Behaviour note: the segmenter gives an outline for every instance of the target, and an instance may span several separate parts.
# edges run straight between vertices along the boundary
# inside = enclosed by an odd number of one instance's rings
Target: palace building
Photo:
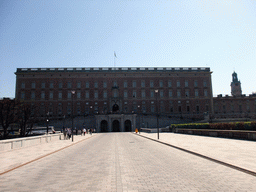
[[[91,126],[96,128],[97,132],[126,131],[134,131],[136,127],[156,127],[156,117],[159,117],[159,126],[163,127],[169,125],[174,122],[185,121],[189,121],[203,118],[206,111],[213,114],[213,103],[211,73],[210,68],[150,68],[98,68],[95,67],[91,68],[18,68],[16,72],[16,98],[30,104],[34,108],[38,108],[37,112],[42,119],[49,116],[51,122],[60,127],[71,125],[71,117],[74,116],[74,127],[78,128]]]

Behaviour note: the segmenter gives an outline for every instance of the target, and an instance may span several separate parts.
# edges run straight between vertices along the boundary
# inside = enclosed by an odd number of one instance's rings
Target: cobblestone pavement
[[[74,135],[74,138],[72,143],[70,138],[70,140],[64,140],[62,136],[62,140],[52,141],[52,142],[40,144],[23,148],[0,152],[0,175],[5,172],[14,169],[37,159],[38,159],[62,149],[68,147],[84,140],[98,134],[86,134],[82,136],[80,135]]]
[[[173,145],[193,152],[198,153],[217,160],[248,170],[256,173],[256,142],[254,141],[233,139],[216,137],[202,136],[185,134],[169,133],[160,133],[159,141]],[[157,140],[157,133],[141,133],[140,135],[153,139]]]
[[[0,176],[1,191],[255,191],[256,187],[256,177],[221,165],[176,149],[167,146],[130,133],[102,133],[74,145],[58,152],[9,172]]]

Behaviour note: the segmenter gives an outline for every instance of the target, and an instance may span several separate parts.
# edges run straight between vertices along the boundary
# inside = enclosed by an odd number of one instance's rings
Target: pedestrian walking
[[[64,140],[66,140],[67,134],[67,129],[63,127]]]
[[[71,129],[69,127],[68,132],[68,137],[70,140],[71,136]]]
[[[86,133],[86,129],[84,127],[83,131],[84,137]]]

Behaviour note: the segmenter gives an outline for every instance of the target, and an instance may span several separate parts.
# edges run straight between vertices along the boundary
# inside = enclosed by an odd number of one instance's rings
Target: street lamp
[[[73,141],[73,99],[75,92],[74,90],[71,91],[72,95],[72,126],[71,130],[72,134],[72,143]]]
[[[47,123],[47,134],[48,136],[49,123],[49,112],[47,112],[47,121],[46,119]]]
[[[158,99],[157,101],[158,97],[158,90],[157,89],[155,90],[156,96],[156,111],[157,115],[156,113],[157,117],[157,130],[158,140],[159,138],[159,124],[158,115],[159,117],[158,112]]]
[[[63,133],[64,131],[65,127],[64,129],[65,119],[65,115],[63,115]]]
[[[89,113],[91,114],[90,121],[90,126],[92,130],[92,122],[93,110],[92,111],[93,106],[90,106],[90,110]],[[89,132],[89,127],[88,130]]]
[[[139,126],[139,135],[140,133],[140,128],[141,130],[140,125],[140,116],[139,112],[140,108],[140,105],[138,105],[138,114]]]

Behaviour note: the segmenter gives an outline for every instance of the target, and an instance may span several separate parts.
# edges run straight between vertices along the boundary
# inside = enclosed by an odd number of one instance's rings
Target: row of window
[[[157,87],[164,87],[164,81],[160,79],[159,84]],[[137,81],[135,80],[133,81],[132,82],[132,86],[133,88],[137,87]],[[123,87],[126,88],[128,87],[128,81],[125,80],[123,83]],[[154,80],[150,80],[150,87],[155,87],[155,85]],[[176,83],[176,87],[181,87],[181,83],[180,80],[177,80]],[[63,88],[63,82],[59,82],[58,85],[59,90]],[[145,80],[141,80],[141,87],[146,87]],[[90,82],[88,81],[86,82],[85,83],[85,88],[90,88]],[[54,87],[54,83],[50,81],[49,88],[57,88],[57,87]],[[34,89],[36,88],[36,83],[34,82],[31,83],[31,88]],[[72,82],[67,82],[67,88],[72,88]],[[76,88],[81,88],[81,82],[77,82],[76,84]],[[189,81],[187,80],[185,80],[185,84],[184,85],[185,87],[189,87]],[[194,87],[198,87],[198,80],[194,80]],[[107,88],[107,81],[103,81],[103,88]],[[26,87],[25,82],[22,82],[21,84],[21,88],[24,89]],[[41,83],[41,88],[46,88],[46,83],[44,82]],[[99,86],[97,81],[95,82],[94,83],[94,88],[98,88]],[[172,87],[172,82],[170,79],[168,82],[168,87]],[[113,87],[118,87],[117,81],[114,81],[113,83]],[[206,87],[207,87],[207,82],[205,79],[203,82],[203,86]]]
[[[230,105],[230,107],[225,106],[227,105],[222,105],[222,109],[220,109],[218,105],[215,105],[214,107],[214,111],[217,112],[233,112],[237,111],[242,112],[243,110],[243,105],[241,104],[239,104],[235,106],[234,105]],[[250,112],[252,110],[253,106],[248,104],[245,107],[247,112]],[[255,103],[254,107],[255,113],[256,111],[256,105]]]
[[[138,97],[137,92],[136,90],[133,90],[132,95],[129,95],[127,90],[124,90],[123,95],[124,98],[127,98],[133,96],[131,97],[136,98]],[[77,99],[81,99],[81,91],[78,91],[74,92],[74,97]],[[156,95],[155,90],[150,90],[150,98],[155,98]],[[164,98],[164,90],[159,90],[158,95],[159,98]],[[112,96],[115,97],[119,97],[119,92],[118,90],[114,90]],[[177,90],[176,93],[176,95],[179,99],[182,95],[182,91],[181,90]],[[98,99],[99,98],[99,94],[97,90],[95,90],[94,93],[94,99]],[[106,99],[108,98],[108,94],[107,90],[104,90],[103,93],[103,98]],[[141,90],[141,98],[146,98],[146,92],[145,90]],[[173,92],[173,90],[169,90],[168,93],[168,97],[170,98],[174,97]],[[54,98],[54,93],[55,92],[51,91],[49,93],[49,98],[50,100]],[[85,99],[90,99],[90,96],[89,91],[85,91]],[[199,97],[199,90],[195,89],[194,92],[194,97]],[[33,92],[32,90],[30,99],[36,99],[36,95],[34,91]],[[185,97],[189,98],[190,96],[190,92],[189,90],[185,90]],[[208,97],[208,90],[206,89],[204,89],[203,95],[204,97]],[[44,91],[42,91],[41,94],[40,99],[45,99],[46,95]],[[58,94],[58,99],[63,99],[63,95],[61,91],[59,91]],[[25,92],[21,92],[21,94],[20,99],[24,100],[25,98]],[[68,92],[67,97],[67,99],[72,99],[72,93],[70,92]]]
[[[91,107],[93,106],[85,106],[84,111],[85,114],[94,113],[107,113],[108,111],[107,105],[106,105],[101,108],[101,111],[99,111],[99,107],[97,106]],[[171,104],[169,107],[169,112],[188,113],[192,113],[190,105],[188,105],[184,108],[183,109],[180,105],[175,107],[175,109]],[[135,113],[139,111],[140,110],[138,106],[137,105],[127,106],[129,105],[124,105],[124,112],[130,112]],[[81,103],[76,103],[74,114],[81,115],[82,113],[82,108],[80,104]],[[63,107],[62,103],[59,103],[57,109],[57,114],[62,116],[63,112]],[[40,110],[40,114],[45,116],[46,108],[44,104],[44,103],[41,103]],[[157,109],[155,105],[151,104],[148,109],[148,112],[155,113]],[[72,106],[70,102],[66,107],[66,111],[69,116],[72,113],[71,108]],[[48,109],[49,110],[49,114],[52,115],[55,110],[51,102]],[[141,108],[141,112],[146,114],[147,110],[147,109],[146,105],[142,105]],[[196,105],[194,111],[193,109],[193,113],[199,113],[200,111],[200,106]],[[160,103],[159,112],[165,112],[165,107],[162,103],[161,105]],[[205,104],[205,110],[207,111],[209,110],[209,106]]]

